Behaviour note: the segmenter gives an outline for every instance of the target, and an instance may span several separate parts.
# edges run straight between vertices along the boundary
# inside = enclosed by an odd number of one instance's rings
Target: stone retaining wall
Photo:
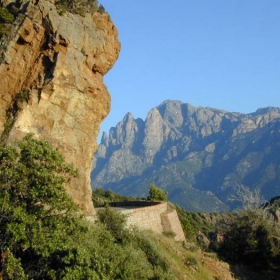
[[[185,241],[185,236],[178,217],[176,209],[168,210],[167,202],[136,202],[115,203],[111,206],[116,207],[137,207],[130,209],[125,209],[119,210],[127,217],[127,227],[136,226],[140,229],[151,230],[157,233],[174,233],[174,239],[177,241]]]
[[[176,210],[174,209],[170,211],[167,211],[161,214],[161,218],[163,226],[164,232],[168,232],[173,233],[175,234],[174,239],[177,241],[185,241],[185,236]]]

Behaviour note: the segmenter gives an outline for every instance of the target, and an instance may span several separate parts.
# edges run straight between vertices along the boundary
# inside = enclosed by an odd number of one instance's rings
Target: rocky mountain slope
[[[133,118],[132,114],[128,113],[121,122],[111,129],[108,136],[105,132],[95,156],[94,168],[91,175],[93,188],[103,187],[126,195],[141,196],[147,196],[150,183],[154,182],[158,186],[167,191],[169,200],[176,203],[189,210],[202,211],[224,211],[235,208],[238,204],[228,201],[228,197],[235,192],[237,186],[244,185],[252,190],[259,188],[265,200],[280,194],[280,109],[271,107],[260,109],[250,114],[244,114],[229,112],[212,108],[194,107],[185,102],[167,100],[149,112],[145,121]]]
[[[96,141],[101,121],[106,117],[110,108],[110,96],[103,82],[103,77],[113,65],[117,58],[120,50],[120,44],[117,37],[117,30],[107,14],[98,10],[83,14],[71,13],[64,7],[56,5],[56,0],[20,1],[6,0],[1,3],[16,12],[14,22],[9,25],[9,32],[1,38],[0,63],[0,132],[5,143],[12,143],[28,133],[32,133],[37,137],[48,141],[60,149],[68,163],[73,163],[80,170],[80,178],[70,184],[68,191],[76,203],[80,204],[85,214],[93,214],[94,210],[91,199],[90,174],[92,167],[92,155],[97,147]],[[60,1],[74,7],[74,2]],[[97,5],[97,1],[92,1],[91,5]]]

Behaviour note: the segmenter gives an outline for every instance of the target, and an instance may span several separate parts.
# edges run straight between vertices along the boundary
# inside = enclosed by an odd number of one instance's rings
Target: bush
[[[236,263],[241,263],[259,268],[268,269],[275,265],[279,259],[280,253],[279,243],[275,242],[275,238],[279,240],[279,226],[274,222],[272,217],[263,209],[258,209],[254,210],[240,211],[229,216],[221,222],[221,224],[218,230],[223,237],[222,241],[215,245],[218,252],[225,260]]]
[[[66,11],[77,14],[82,15],[83,15],[88,12],[91,13],[97,11],[98,11],[98,1],[96,0],[58,0],[56,3],[56,5],[61,14],[62,14]]]
[[[117,241],[122,241],[126,232],[125,227],[126,219],[124,215],[115,211],[111,210],[109,206],[107,204],[105,208],[106,209],[99,210],[97,214],[99,221],[103,224],[104,224],[106,229],[114,236]]]
[[[149,193],[149,195],[147,199],[153,201],[167,201],[167,193],[165,192],[161,189],[156,187],[154,183],[153,182],[150,186]]]
[[[14,21],[14,17],[7,9],[3,8],[0,7],[0,22],[5,23],[12,23]]]
[[[8,26],[14,21],[14,17],[7,9],[3,8],[0,7],[0,38],[6,34],[8,33],[9,27]]]

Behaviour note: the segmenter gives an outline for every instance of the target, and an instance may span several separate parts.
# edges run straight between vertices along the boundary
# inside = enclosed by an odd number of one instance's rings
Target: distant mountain
[[[250,114],[235,113],[206,107],[194,107],[189,104],[178,101],[167,100],[151,110],[145,121],[141,119],[134,119],[131,113],[126,114],[123,120],[110,130],[109,136],[104,133],[95,158],[94,168],[91,175],[93,189],[101,187],[105,189],[111,189],[121,194],[133,196],[147,196],[150,183],[154,182],[159,187],[167,191],[169,200],[188,210],[199,211],[224,211],[235,208],[238,204],[228,201],[228,197],[235,192],[236,185],[245,185],[251,189],[260,188],[261,192],[265,199],[269,199],[280,194],[280,108],[271,107],[259,109],[255,112]]]

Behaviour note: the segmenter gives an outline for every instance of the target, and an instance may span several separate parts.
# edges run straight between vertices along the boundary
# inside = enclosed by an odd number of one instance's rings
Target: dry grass
[[[157,235],[151,232],[149,232],[160,245],[160,247],[162,250],[161,254],[163,254],[170,261],[172,270],[175,271],[176,276],[180,280],[205,280],[224,279],[222,280],[231,279],[235,279],[227,276],[231,274],[227,264],[220,262],[215,254],[203,252],[200,248],[195,247],[194,245],[186,246],[181,243],[183,242],[175,242],[171,237],[167,237],[162,235]]]

